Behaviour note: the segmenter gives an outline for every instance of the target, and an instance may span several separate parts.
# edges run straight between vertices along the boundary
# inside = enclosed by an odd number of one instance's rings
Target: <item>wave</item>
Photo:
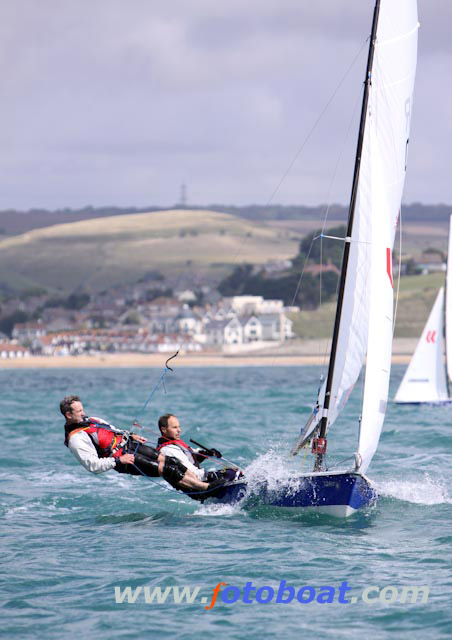
[[[379,494],[385,497],[389,497],[415,504],[429,505],[448,504],[452,504],[452,499],[443,479],[434,479],[426,472],[421,479],[417,478],[412,480],[401,479],[383,480],[376,483],[376,487]]]

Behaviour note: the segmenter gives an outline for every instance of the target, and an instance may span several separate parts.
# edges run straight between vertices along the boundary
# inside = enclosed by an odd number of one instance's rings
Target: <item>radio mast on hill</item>
[[[180,199],[179,204],[180,208],[186,208],[187,204],[187,188],[185,184],[183,183],[180,188]]]

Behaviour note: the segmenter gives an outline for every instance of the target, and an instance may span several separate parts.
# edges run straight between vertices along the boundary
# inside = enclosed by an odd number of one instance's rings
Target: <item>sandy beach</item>
[[[285,366],[324,365],[328,347],[326,341],[308,340],[286,345],[275,349],[261,352],[233,354],[209,353],[194,354],[188,353],[181,353],[171,364],[178,367],[243,366]],[[76,368],[163,367],[167,358],[173,354],[140,354],[136,353],[110,354],[99,354],[61,357],[41,356],[34,356],[10,359],[1,359],[0,368]],[[407,364],[414,350],[417,340],[409,338],[394,339],[392,364]]]

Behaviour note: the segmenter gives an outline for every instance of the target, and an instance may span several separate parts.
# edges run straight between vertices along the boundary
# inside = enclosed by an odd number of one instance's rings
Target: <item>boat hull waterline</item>
[[[294,476],[291,481],[276,488],[269,488],[268,482],[262,482],[251,489],[246,482],[236,482],[218,489],[213,496],[208,498],[208,503],[227,504],[233,505],[249,499],[253,504],[278,508],[292,512],[314,511],[340,517],[346,517],[352,514],[357,510],[372,505],[377,499],[378,495],[375,489],[364,475],[356,472],[320,472]]]

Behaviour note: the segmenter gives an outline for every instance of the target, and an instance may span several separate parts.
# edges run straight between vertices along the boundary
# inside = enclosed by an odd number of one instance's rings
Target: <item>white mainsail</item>
[[[450,218],[449,232],[448,253],[447,261],[446,284],[445,317],[445,331],[446,353],[447,373],[449,381],[452,382],[452,215]]]
[[[361,459],[360,470],[365,473],[377,448],[385,414],[388,394],[392,351],[393,311],[392,252],[404,185],[417,53],[418,22],[416,0],[386,0],[381,2],[368,117],[368,149],[369,157],[362,170],[361,177],[364,205],[372,210],[366,213],[371,219],[372,249],[367,285],[370,289],[369,314],[370,319],[367,340],[367,358],[362,417],[358,448],[358,453]]]
[[[416,65],[418,24],[416,0],[381,0],[380,4],[373,65],[368,99],[356,203],[351,238],[345,239],[350,245],[328,414],[328,428],[334,422],[347,400],[360,373],[367,353],[367,362],[363,401],[363,413],[358,448],[362,472],[366,471],[377,446],[384,418],[388,393],[392,345],[393,317],[392,251],[404,184],[414,81]],[[326,381],[319,394],[319,409],[315,417],[302,435],[293,452],[311,435],[324,413],[323,406],[326,389]]]
[[[439,292],[415,351],[396,394],[395,399],[396,403],[431,403],[444,402],[448,400],[448,396],[444,358],[443,328],[444,306],[444,291],[442,287]]]

